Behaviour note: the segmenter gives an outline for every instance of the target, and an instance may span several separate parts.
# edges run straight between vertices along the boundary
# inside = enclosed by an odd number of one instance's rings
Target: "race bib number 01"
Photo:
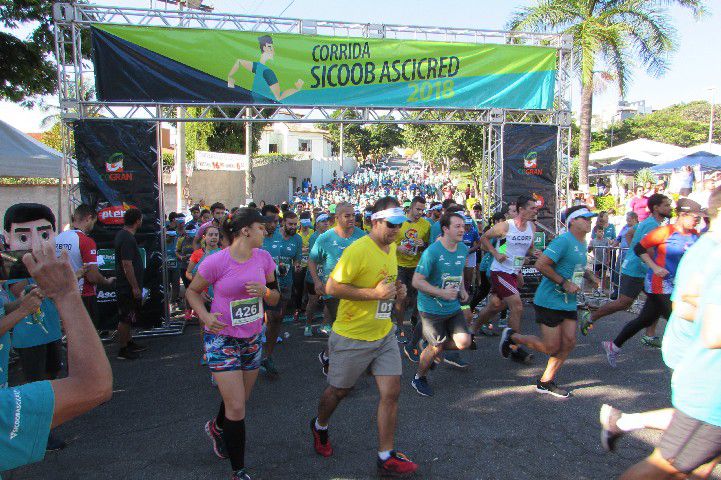
[[[233,327],[234,326],[239,326],[255,322],[263,319],[263,308],[259,298],[251,298],[249,299],[230,301],[230,314]]]
[[[391,314],[394,304],[394,300],[390,299],[391,300],[379,300],[377,310],[375,316],[376,319],[386,320],[391,318]]]

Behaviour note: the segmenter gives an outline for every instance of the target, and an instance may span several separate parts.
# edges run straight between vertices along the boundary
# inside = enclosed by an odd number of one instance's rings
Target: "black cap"
[[[677,203],[677,211],[680,213],[687,213],[698,214],[700,215],[704,213],[704,210],[701,205],[697,202],[688,198],[680,198]]]
[[[247,207],[241,207],[231,216],[226,219],[227,230],[231,233],[238,231],[242,228],[252,225],[254,223],[266,223],[271,222],[274,218],[267,216],[263,216],[258,209]]]

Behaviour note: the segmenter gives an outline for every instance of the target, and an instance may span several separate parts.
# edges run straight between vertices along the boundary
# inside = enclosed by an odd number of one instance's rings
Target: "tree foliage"
[[[343,138],[344,154],[353,153],[358,159],[364,159],[370,156],[377,158],[392,152],[394,148],[403,144],[402,129],[396,124],[375,124],[367,126],[356,123],[345,123],[343,127]],[[317,124],[315,127],[326,131],[335,154],[340,154],[340,138],[341,128],[339,123],[328,123],[326,124]],[[358,119],[357,112],[336,110],[331,114],[331,118]]]
[[[711,110],[710,103],[703,101],[697,101],[686,104],[679,104],[645,115],[638,115],[614,124],[599,132],[594,132],[591,151],[598,151],[609,147],[613,137],[613,144],[616,145],[640,138],[648,139],[684,147],[694,146],[708,141],[708,133]],[[716,106],[714,113],[714,138],[717,142],[721,137],[721,106]]]

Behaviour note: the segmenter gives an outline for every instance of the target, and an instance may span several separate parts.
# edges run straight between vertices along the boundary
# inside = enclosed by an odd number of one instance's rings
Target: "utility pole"
[[[183,196],[184,183],[186,176],[186,146],[185,123],[182,119],[185,113],[183,107],[177,107],[177,115],[178,121],[176,125],[175,166],[176,182],[176,207],[175,211],[182,212],[183,208],[184,194]]]
[[[245,178],[245,192],[246,200],[245,204],[248,205],[253,199],[253,182],[252,147],[252,123],[248,121],[245,124],[245,152],[247,159],[247,168]],[[246,108],[246,116],[250,118],[251,112],[251,108]]]
[[[343,172],[344,150],[344,125],[342,122],[340,125],[340,164],[341,176],[343,176]]]

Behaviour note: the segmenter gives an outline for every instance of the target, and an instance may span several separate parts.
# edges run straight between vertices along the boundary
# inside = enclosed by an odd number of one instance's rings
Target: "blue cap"
[[[328,221],[329,220],[329,216],[326,214],[321,214],[316,218],[316,222]]]
[[[301,226],[308,227],[309,227],[312,225],[312,221],[309,219],[301,219],[300,222]]]

